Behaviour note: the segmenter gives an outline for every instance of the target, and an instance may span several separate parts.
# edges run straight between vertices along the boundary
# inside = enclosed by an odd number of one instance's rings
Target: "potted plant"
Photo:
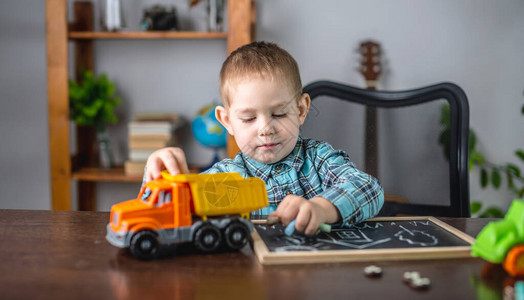
[[[121,103],[120,99],[114,95],[115,91],[115,86],[104,73],[96,78],[91,71],[82,71],[80,83],[73,80],[69,80],[70,119],[74,121],[77,125],[92,127],[96,133],[100,167],[109,169],[112,165],[112,158],[109,147],[109,143],[106,124],[111,123],[115,123],[118,119],[114,112],[115,108]]]
[[[506,188],[514,194],[518,198],[524,198],[524,174],[519,166],[513,163],[493,163],[486,159],[485,155],[480,152],[477,148],[477,136],[474,130],[470,128],[469,133],[469,165],[470,171],[474,168],[480,169],[480,182],[482,190],[486,188],[491,184],[493,188],[497,190],[503,187],[503,178],[506,177],[507,184]],[[442,128],[439,139],[439,143],[443,148],[446,159],[449,159],[448,155],[450,146],[449,142],[450,128],[450,109],[449,104],[444,104],[441,109],[440,124]],[[482,218],[500,218],[504,217],[505,213],[503,209],[497,206],[491,206],[484,209],[482,201],[478,200],[472,200],[470,207],[471,215],[477,215]],[[524,164],[524,149],[516,149],[513,154]],[[524,115],[524,104],[521,108],[521,114]]]

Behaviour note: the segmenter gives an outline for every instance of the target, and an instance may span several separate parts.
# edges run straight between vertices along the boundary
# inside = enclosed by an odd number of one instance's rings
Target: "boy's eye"
[[[249,117],[251,118],[243,118],[240,120],[244,123],[248,123],[254,120],[255,118],[253,117]]]
[[[281,113],[283,114],[273,114],[273,117],[276,118],[283,118],[287,116],[287,114],[285,113]]]

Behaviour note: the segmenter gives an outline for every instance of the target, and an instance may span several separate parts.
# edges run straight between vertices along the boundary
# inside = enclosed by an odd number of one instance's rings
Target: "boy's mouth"
[[[264,150],[271,150],[277,147],[278,145],[278,143],[268,143],[260,145],[259,144],[258,148]]]

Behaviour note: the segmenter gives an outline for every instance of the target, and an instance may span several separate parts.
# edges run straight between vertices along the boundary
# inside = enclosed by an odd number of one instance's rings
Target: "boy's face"
[[[310,100],[309,95],[305,94],[301,95],[296,94],[289,89],[285,83],[280,80],[274,80],[258,78],[243,81],[230,91],[229,103],[228,107],[217,107],[216,112],[217,118],[234,137],[241,151],[249,157],[259,162],[270,164],[275,163],[283,159],[293,150],[299,135],[299,127],[303,124],[309,108]]]

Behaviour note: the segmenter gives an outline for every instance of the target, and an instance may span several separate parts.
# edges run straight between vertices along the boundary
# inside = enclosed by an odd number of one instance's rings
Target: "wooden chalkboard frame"
[[[255,229],[252,234],[253,242],[253,249],[260,263],[264,265],[287,264],[325,263],[346,262],[382,261],[393,260],[407,260],[438,259],[470,257],[471,245],[476,240],[467,234],[431,216],[423,216],[419,217],[383,217],[370,219],[367,221],[430,221],[470,245],[466,246],[429,247],[421,248],[400,248],[378,249],[325,250],[319,251],[301,251],[273,252],[269,250],[266,244]],[[253,224],[265,224],[266,220],[253,220]]]

